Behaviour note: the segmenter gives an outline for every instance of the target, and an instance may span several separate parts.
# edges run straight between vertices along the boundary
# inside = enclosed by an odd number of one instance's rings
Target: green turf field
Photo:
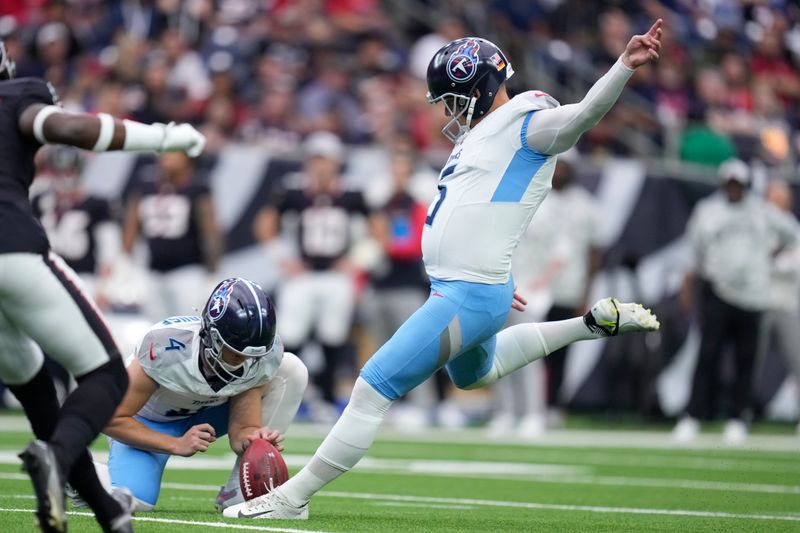
[[[707,434],[693,448],[670,447],[665,432],[619,431],[575,429],[554,432],[537,443],[487,441],[482,430],[472,429],[457,433],[438,430],[411,436],[385,431],[366,459],[352,472],[330,485],[312,501],[310,521],[298,522],[225,520],[212,507],[218,486],[224,482],[233,460],[224,438],[206,454],[171,461],[156,512],[135,517],[136,532],[215,531],[220,530],[350,532],[471,531],[479,532],[560,531],[688,531],[800,531],[800,439],[793,434],[753,436],[747,449],[730,449],[719,444],[719,435]],[[32,490],[14,455],[30,437],[21,418],[2,416],[0,424],[0,532],[34,531]],[[324,434],[318,429],[299,425],[290,432],[285,453],[292,472],[312,454]],[[100,531],[87,513],[70,513],[70,532]],[[105,445],[100,441],[95,448],[100,459],[105,455]]]

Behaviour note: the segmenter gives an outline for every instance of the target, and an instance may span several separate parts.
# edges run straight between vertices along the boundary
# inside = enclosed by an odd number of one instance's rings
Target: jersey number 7
[[[438,185],[439,192],[435,201],[428,210],[428,214],[426,218],[425,225],[431,226],[436,215],[441,205],[445,199],[447,189],[445,185]]]

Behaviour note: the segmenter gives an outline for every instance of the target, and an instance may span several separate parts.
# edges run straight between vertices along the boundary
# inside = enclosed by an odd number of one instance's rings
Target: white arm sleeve
[[[563,152],[574,146],[582,134],[597,124],[616,102],[624,87],[634,71],[623,64],[620,58],[604,76],[595,83],[581,102],[550,109],[543,109],[533,114],[528,130],[527,139],[529,146],[540,152],[553,155]]]

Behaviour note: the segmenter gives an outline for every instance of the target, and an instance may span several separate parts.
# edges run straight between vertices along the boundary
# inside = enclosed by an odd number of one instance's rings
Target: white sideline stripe
[[[614,514],[632,514],[678,516],[759,520],[800,522],[800,516],[752,514],[674,509],[629,508],[621,507],[591,506],[579,505],[538,503],[454,498],[424,497],[401,495],[324,491],[317,494],[326,497],[392,501],[443,504],[470,505],[545,510],[574,511],[595,513]]]
[[[433,428],[418,432],[400,431],[386,426],[378,435],[378,442],[479,444],[484,447],[516,445],[529,447],[533,450],[543,447],[573,448],[578,447],[636,449],[656,449],[694,451],[756,451],[797,452],[800,441],[795,434],[777,435],[749,434],[746,444],[740,447],[724,446],[721,433],[702,433],[694,443],[679,446],[672,442],[668,431],[652,430],[616,430],[560,429],[549,431],[537,440],[530,440],[511,435],[497,441],[489,440],[486,428],[467,428],[456,430]],[[323,439],[327,434],[331,426],[298,423],[292,425],[288,432],[289,439],[296,438]],[[28,421],[21,415],[0,415],[0,427],[5,431],[31,432]]]
[[[325,533],[327,532],[309,530],[258,526],[239,524],[228,522],[208,522],[138,516],[133,516],[132,520],[136,522],[149,522],[197,526],[202,526],[216,528],[274,532],[291,533]],[[0,512],[30,513],[34,513],[35,509],[0,508]],[[94,513],[68,511],[66,515],[75,516],[89,517],[94,518]]]
[[[661,509],[616,507],[505,501],[461,498],[423,497],[419,496],[332,491],[322,491],[316,495],[322,497],[345,498],[394,502],[404,502],[422,504],[502,507],[527,509],[573,511],[609,514],[630,514],[742,519],[769,521],[779,521],[800,522],[800,515],[794,513],[781,515],[752,514],[674,509]],[[137,520],[196,525],[208,525],[212,527],[225,527],[271,531],[282,531],[294,533],[307,530],[275,529],[261,529],[225,523],[212,523],[181,521],[169,519],[159,519],[148,517],[133,517]],[[215,485],[199,485],[176,483],[163,483],[162,487],[186,490],[211,491],[216,492],[220,488]],[[4,509],[0,508],[0,512],[4,511],[15,512],[33,512],[32,510],[18,509]],[[94,516],[90,513],[79,513],[71,512],[67,514],[82,516]]]
[[[533,465],[529,464],[455,461],[448,465],[446,461],[431,461],[432,466],[427,469],[416,463],[429,464],[424,461],[406,463],[407,467],[401,470],[403,461],[365,458],[354,470],[362,474],[383,475],[387,474],[413,476],[422,475],[445,477],[527,481],[557,484],[597,485],[699,490],[775,494],[800,494],[800,485],[790,485],[755,483],[742,483],[685,479],[621,476],[588,475],[587,469],[565,465]],[[173,458],[185,460],[178,469],[207,470],[226,469],[233,459],[189,458]],[[220,485],[204,485],[177,483],[162,483],[162,487],[183,490],[217,491]],[[16,473],[0,473],[0,479],[28,480],[27,475]],[[301,466],[307,462],[307,457],[301,461],[286,461],[293,466]],[[553,466],[553,469],[539,469],[538,466]],[[3,453],[0,451],[0,465],[3,461]],[[95,454],[98,459],[106,459],[100,454]],[[495,465],[505,465],[494,470]],[[14,454],[13,459],[18,462],[18,458]],[[287,454],[287,458],[298,457]]]
[[[441,509],[471,510],[476,508],[474,506],[462,505],[440,504],[422,504],[402,502],[376,502],[369,504],[373,506],[396,507],[417,507]]]
[[[740,483],[722,482],[684,479],[611,476],[574,476],[522,475],[516,476],[508,474],[502,475],[490,475],[478,474],[474,475],[468,472],[460,473],[431,473],[430,476],[465,478],[474,478],[486,480],[515,481],[525,481],[560,484],[623,486],[723,491],[730,492],[764,493],[775,494],[800,494],[800,486],[770,484]],[[387,474],[412,476],[425,474],[420,472],[406,471],[376,471],[361,471],[360,474],[374,474],[383,475]]]
[[[573,475],[588,474],[591,470],[586,467],[570,465],[504,462],[445,460],[414,460],[365,457],[354,467],[355,471],[379,471],[383,473],[399,472],[404,473],[408,472],[431,475],[444,474],[455,474],[467,472],[480,477],[487,475]],[[167,467],[172,470],[231,470],[235,459],[232,453],[217,457],[171,457]],[[311,460],[311,455],[284,454],[283,458],[289,467],[303,467]],[[14,452],[0,451],[0,464],[20,464],[20,460]],[[93,453],[94,460],[107,463],[108,456],[107,452]]]

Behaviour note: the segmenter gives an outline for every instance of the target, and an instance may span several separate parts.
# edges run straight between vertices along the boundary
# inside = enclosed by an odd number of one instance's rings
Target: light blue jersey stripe
[[[527,133],[528,125],[534,111],[526,113],[521,129],[520,136],[522,146],[515,154],[506,169],[492,197],[490,202],[519,202],[523,196],[533,178],[548,159],[550,157],[533,149],[527,143]]]

